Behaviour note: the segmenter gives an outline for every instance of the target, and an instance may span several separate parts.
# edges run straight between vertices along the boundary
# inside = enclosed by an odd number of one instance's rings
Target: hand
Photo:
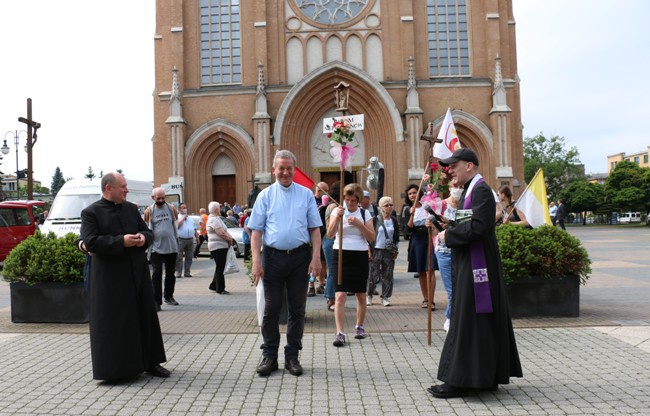
[[[445,241],[445,236],[446,230],[444,230],[438,234],[438,239],[439,237],[440,241],[444,243]]]
[[[254,279],[254,284],[256,287],[260,280],[261,279],[263,279],[264,271],[259,261],[257,260],[253,260],[251,271]]]
[[[139,236],[135,234],[125,234],[123,237],[125,247],[132,247],[137,246],[140,240]]]
[[[138,240],[135,245],[138,247],[142,247],[146,242],[146,238],[140,233],[136,234],[136,236],[137,238],[138,236]]]
[[[321,263],[319,255],[317,258],[312,258],[311,262],[310,263],[308,271],[315,276],[319,276],[321,273],[321,267],[322,269]]]
[[[339,218],[344,216],[344,214],[345,210],[344,210],[343,206],[339,206],[337,209],[336,216],[339,217]]]

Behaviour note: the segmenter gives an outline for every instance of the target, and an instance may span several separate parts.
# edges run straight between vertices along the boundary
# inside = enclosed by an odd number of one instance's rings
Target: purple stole
[[[493,309],[490,290],[486,260],[483,241],[477,240],[470,243],[470,252],[474,283],[474,292],[476,313],[492,313]],[[472,209],[472,203],[471,198],[473,190],[473,186],[470,194],[465,199],[463,205],[463,209]],[[475,184],[474,187],[485,180],[481,177]]]

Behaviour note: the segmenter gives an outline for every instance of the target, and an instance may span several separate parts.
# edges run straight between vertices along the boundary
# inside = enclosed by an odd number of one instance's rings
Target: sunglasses
[[[383,207],[391,207],[394,205],[392,204],[384,204]]]

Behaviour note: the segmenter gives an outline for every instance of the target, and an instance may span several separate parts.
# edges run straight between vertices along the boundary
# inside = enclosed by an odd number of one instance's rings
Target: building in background
[[[205,206],[210,200],[245,203],[255,180],[262,186],[272,182],[271,163],[277,149],[289,149],[297,155],[300,168],[314,180],[331,183],[339,179],[339,170],[329,154],[329,141],[322,132],[322,119],[337,115],[333,87],[342,81],[350,85],[349,114],[365,114],[365,130],[357,132],[351,179],[365,185],[369,158],[376,155],[386,168],[384,193],[398,200],[407,183],[418,181],[428,160],[429,144],[421,139],[422,134],[436,136],[449,107],[462,145],[477,151],[482,173],[493,189],[508,183],[517,194],[523,190],[523,152],[519,86],[512,0],[475,1],[471,0],[368,0],[325,2],[298,0],[245,1],[204,0],[191,1],[157,0],[156,5],[154,120],[154,184],[182,182],[185,200],[193,207]]]
[[[617,163],[623,161],[627,161],[635,163],[641,167],[650,167],[649,157],[650,149],[649,145],[646,150],[630,154],[626,154],[625,152],[612,155],[608,156],[607,159],[608,172],[610,172],[616,167]]]

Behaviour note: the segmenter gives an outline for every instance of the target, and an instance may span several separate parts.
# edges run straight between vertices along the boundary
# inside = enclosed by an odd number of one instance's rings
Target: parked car
[[[242,233],[244,229],[230,220],[225,217],[221,216],[221,220],[223,221],[227,228],[228,233],[233,237],[233,248],[238,258],[239,257],[243,257],[244,251],[244,245],[243,240]],[[199,254],[200,255],[210,256],[210,253],[208,249],[208,245],[206,240],[201,247]],[[195,222],[198,225],[202,218],[198,215],[189,215]]]
[[[14,247],[29,236],[33,235],[38,226],[38,220],[39,216],[43,211],[45,203],[42,201],[6,201],[0,203],[0,264],[2,264],[9,253]]]
[[[634,223],[641,222],[641,216],[640,212],[624,212],[626,213],[621,213],[619,216],[619,223],[623,224],[628,223]]]

